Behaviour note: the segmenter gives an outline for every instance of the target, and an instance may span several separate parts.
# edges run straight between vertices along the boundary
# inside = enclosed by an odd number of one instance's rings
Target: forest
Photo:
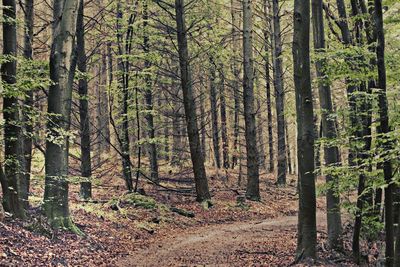
[[[2,106],[0,120],[0,266],[377,266],[400,267],[400,73],[400,1],[394,0],[1,0],[0,102]]]

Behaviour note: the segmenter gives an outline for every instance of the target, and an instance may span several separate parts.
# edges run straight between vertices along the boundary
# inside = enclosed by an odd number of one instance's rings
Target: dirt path
[[[295,236],[297,224],[297,216],[288,216],[262,221],[238,222],[227,224],[205,226],[191,229],[181,232],[177,236],[171,235],[162,239],[158,240],[147,248],[133,252],[132,255],[120,262],[119,266],[197,266],[201,265],[214,266],[243,266],[247,261],[247,265],[263,265],[268,264],[268,257],[283,258],[293,257],[287,253],[288,246],[292,250],[296,243]],[[317,220],[319,229],[325,228],[325,215],[322,213],[317,213]],[[264,261],[257,262],[260,258],[256,256],[264,255]],[[284,251],[286,248],[286,254],[280,254],[279,250]],[[272,265],[276,266],[276,262]]]

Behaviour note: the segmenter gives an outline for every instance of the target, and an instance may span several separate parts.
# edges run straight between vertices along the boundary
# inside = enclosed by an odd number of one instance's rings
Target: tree
[[[299,258],[316,257],[316,244],[317,240],[316,223],[316,202],[314,164],[314,132],[312,91],[311,87],[310,66],[310,5],[309,1],[299,0],[295,0],[294,5],[294,26],[293,45],[294,75],[296,102],[297,132],[298,136],[297,141],[298,150],[297,155],[298,160],[299,184],[299,197],[298,234],[297,253]]]
[[[236,9],[237,7],[236,0],[231,0],[231,14],[232,34],[231,32],[232,38],[232,57],[231,66],[233,74],[233,79],[232,83],[234,98],[234,136],[233,147],[232,168],[236,166],[238,162],[239,142],[239,130],[240,98],[239,83],[238,79],[240,72],[237,62],[238,60],[238,47],[239,43],[238,36],[238,18]]]
[[[150,46],[148,33],[149,29],[148,24],[148,5],[147,0],[143,0],[143,29],[144,33],[143,40],[143,48],[145,55],[145,61],[144,65],[145,69],[145,87],[146,115],[147,127],[149,142],[148,148],[150,160],[151,178],[154,182],[158,183],[159,178],[158,175],[158,166],[157,149],[155,141],[155,132],[153,111],[153,101],[152,82],[150,72],[149,74],[151,65],[149,46]]]
[[[253,65],[252,26],[252,5],[251,0],[243,0],[243,62],[244,66],[243,87],[243,101],[244,107],[245,129],[245,133],[247,157],[247,174],[248,178],[246,192],[246,197],[251,200],[260,201],[259,180],[259,169],[258,154],[256,140],[256,122],[255,117],[256,113],[254,107],[254,70]]]
[[[78,228],[73,224],[69,211],[68,194],[69,189],[68,174],[69,136],[71,113],[72,90],[76,64],[74,49],[75,49],[75,39],[79,0],[61,0],[53,2],[53,38],[50,57],[50,76],[52,83],[49,90],[48,99],[48,110],[47,133],[45,159],[45,173],[44,212],[50,223],[55,228],[64,228],[76,232],[80,232]]]
[[[133,33],[132,25],[136,16],[133,14],[130,15],[128,21],[128,27],[125,40],[123,37],[122,21],[124,17],[122,12],[121,1],[117,1],[117,31],[118,61],[118,70],[119,74],[118,79],[118,85],[122,92],[122,105],[121,110],[122,122],[120,134],[118,139],[121,151],[123,174],[127,189],[130,192],[134,190],[133,183],[131,166],[130,151],[129,126],[129,120],[128,113],[130,96],[129,92],[130,70],[130,63],[126,56],[131,54]],[[139,132],[141,127],[137,127]],[[138,176],[139,169],[138,168],[137,174]],[[140,148],[139,150],[139,156],[140,154]]]
[[[31,165],[32,157],[32,144],[33,128],[32,121],[29,116],[32,111],[33,107],[33,99],[34,91],[29,89],[25,96],[23,112],[23,122],[25,131],[24,136],[24,142],[23,146],[24,154],[24,177],[20,184],[21,186],[21,197],[24,203],[24,207],[27,208],[29,203],[28,198],[30,186]],[[25,0],[24,5],[24,43],[23,54],[25,59],[29,61],[33,60],[33,50],[32,46],[33,38],[34,16],[34,0]]]
[[[383,21],[382,0],[374,0],[375,12],[375,20],[377,36],[377,44],[376,53],[377,57],[378,77],[379,98],[378,98],[380,129],[379,133],[383,135],[381,138],[386,139],[391,130],[389,124],[388,108],[386,72],[385,57],[385,39]],[[385,208],[385,233],[386,249],[385,247],[386,267],[394,266],[394,242],[393,209],[393,201],[394,183],[392,182],[393,174],[391,159],[385,154],[383,165],[384,178],[387,185],[385,189],[385,198],[384,202]],[[393,145],[392,145],[391,141],[381,142],[382,150],[386,152],[391,150]]]
[[[211,122],[213,149],[214,154],[215,166],[219,169],[221,168],[220,151],[220,145],[219,126],[218,119],[217,96],[217,88],[216,75],[216,65],[213,57],[210,55],[210,76],[209,74],[210,79],[209,88],[210,92]]]
[[[267,108],[268,130],[268,135],[269,157],[269,172],[273,172],[275,168],[274,157],[274,148],[273,127],[272,115],[271,92],[270,69],[270,43],[269,45],[270,40],[269,36],[270,36],[269,30],[272,30],[271,24],[271,20],[269,16],[270,12],[270,5],[268,0],[264,0],[263,7],[264,7],[265,25],[265,29],[263,30],[264,40],[264,56],[265,74],[266,90]]]
[[[285,100],[285,94],[283,80],[283,73],[282,50],[281,30],[280,23],[280,15],[279,13],[280,9],[278,0],[272,0],[273,29],[272,33],[273,39],[273,61],[274,79],[276,110],[277,121],[278,143],[277,157],[278,165],[278,172],[277,183],[280,185],[285,185],[286,183],[287,164],[286,153],[285,128],[285,110],[284,106]]]
[[[318,81],[319,99],[321,111],[322,133],[323,137],[329,140],[335,140],[337,137],[335,123],[332,115],[334,114],[332,100],[330,84],[326,80],[325,64],[327,64],[326,60],[322,59],[315,61],[316,73]],[[338,187],[339,177],[334,174],[326,174],[326,182],[329,188],[326,195],[327,207],[328,242],[331,247],[341,247],[340,241],[341,229],[340,196],[339,198]],[[316,53],[320,58],[325,52],[325,36],[323,16],[323,5],[322,0],[312,0],[312,13],[313,25],[314,47]],[[333,145],[325,144],[324,149],[325,164],[328,166],[335,166],[340,164],[339,151],[337,146]]]
[[[84,0],[80,0],[77,22],[77,44],[76,48],[77,54],[77,63],[78,69],[82,76],[79,80],[78,88],[79,96],[80,131],[80,137],[81,141],[80,145],[81,149],[81,175],[84,180],[80,184],[80,194],[83,199],[90,199],[92,195],[92,185],[90,180],[92,175],[91,156],[90,129],[90,122],[88,96],[87,69],[87,64],[85,40],[84,13]]]
[[[211,198],[208,187],[208,183],[204,164],[204,160],[200,142],[199,133],[197,122],[195,99],[194,99],[190,69],[189,60],[189,54],[187,40],[187,31],[185,23],[184,0],[175,0],[175,17],[177,29],[178,52],[179,56],[181,87],[182,88],[187,130],[189,141],[190,151],[194,174],[196,187],[197,199],[200,202],[208,200]]]
[[[20,118],[19,113],[20,109],[18,101],[18,93],[15,92],[17,64],[17,42],[16,19],[16,4],[14,0],[3,0],[3,20],[3,55],[7,57],[7,61],[2,64],[1,69],[2,79],[5,90],[3,101],[4,133],[4,155],[5,159],[4,168],[5,178],[2,184],[4,200],[4,207],[6,211],[11,213],[16,217],[21,218],[25,217],[24,205],[20,190],[20,184],[24,178],[22,170],[23,164],[23,148],[21,128],[19,124]]]

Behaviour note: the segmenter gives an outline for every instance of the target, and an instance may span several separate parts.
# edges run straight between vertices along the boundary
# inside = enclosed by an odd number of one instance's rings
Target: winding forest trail
[[[297,216],[286,216],[263,221],[236,222],[227,224],[212,225],[197,227],[179,233],[171,234],[150,244],[147,248],[135,251],[129,256],[120,262],[120,266],[201,266],[205,265],[210,266],[243,266],[243,258],[245,258],[246,265],[259,265],[266,266],[269,262],[269,257],[285,260],[280,264],[275,262],[271,265],[275,266],[279,265],[286,266],[292,255],[288,255],[288,250],[292,252],[296,244]],[[326,229],[324,213],[317,213],[318,229]]]

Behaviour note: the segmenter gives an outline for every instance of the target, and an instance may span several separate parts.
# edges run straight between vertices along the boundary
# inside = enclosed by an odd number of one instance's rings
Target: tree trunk
[[[14,217],[25,218],[24,204],[20,190],[20,184],[25,178],[20,167],[23,162],[23,142],[21,142],[22,134],[20,124],[19,108],[18,98],[11,93],[14,88],[16,83],[17,55],[17,42],[16,13],[16,4],[14,0],[3,0],[3,6],[8,8],[3,8],[3,55],[9,57],[7,61],[2,64],[1,68],[2,80],[6,89],[6,93],[3,98],[4,137],[5,177],[7,188],[4,192],[4,207],[6,211],[12,213]]]
[[[285,185],[286,183],[287,163],[286,154],[285,131],[285,110],[284,106],[285,96],[283,80],[282,50],[281,30],[280,25],[280,16],[279,11],[280,9],[278,0],[272,0],[273,26],[273,60],[274,78],[275,96],[277,119],[278,143],[278,152],[277,156],[278,166],[278,174],[277,183],[280,185]]]
[[[340,198],[338,195],[338,187],[339,179],[338,175],[326,174],[326,182],[329,186],[326,196],[327,207],[328,242],[330,247],[335,248],[341,248],[342,244],[340,238],[342,231],[340,207]],[[325,139],[334,140],[338,137],[336,133],[335,121],[332,116],[334,113],[332,101],[331,90],[328,82],[324,80],[326,76],[325,70],[326,60],[322,59],[315,62],[316,72],[318,81],[319,99],[321,111],[322,134]],[[321,54],[325,53],[325,33],[324,28],[322,0],[312,0],[313,38],[314,36],[314,49],[317,54]],[[324,155],[325,163],[327,167],[340,165],[339,151],[337,146],[324,144]]]
[[[232,168],[236,166],[238,162],[239,145],[239,122],[240,104],[240,100],[239,83],[238,79],[240,71],[237,65],[238,43],[238,39],[237,22],[237,11],[235,10],[236,6],[235,4],[236,0],[231,0],[231,7],[232,29],[232,61],[233,83],[232,83],[234,98],[234,123],[233,127],[234,131],[233,135],[234,135],[233,147]]]
[[[212,134],[213,148],[215,165],[219,170],[221,166],[220,157],[220,140],[219,136],[218,113],[217,103],[216,76],[216,69],[214,60],[211,56],[210,59],[210,81],[209,85],[210,93],[210,103],[211,111],[210,109],[211,117],[211,126]]]
[[[229,167],[229,143],[227,129],[227,119],[226,110],[225,89],[225,79],[223,69],[223,64],[221,64],[219,70],[220,84],[219,88],[220,88],[219,94],[220,104],[221,128],[221,132],[223,155],[223,167],[226,169],[230,168]]]
[[[269,39],[270,33],[267,31],[272,29],[271,20],[269,17],[270,11],[270,5],[268,0],[264,0],[264,15],[266,19],[265,22],[266,23],[265,28],[263,32],[264,38],[264,67],[265,71],[266,93],[267,108],[268,130],[268,136],[269,158],[269,169],[268,169],[270,173],[274,172],[275,167],[274,156],[274,150],[273,125],[272,116],[271,93],[270,69],[270,52],[271,54],[270,48]]]
[[[84,180],[80,184],[80,194],[83,199],[89,199],[92,197],[91,170],[91,151],[90,128],[89,103],[88,102],[88,83],[86,77],[82,77],[79,81],[78,89],[79,93],[80,130],[81,148],[81,175]],[[87,62],[85,46],[85,38],[84,15],[84,2],[81,0],[79,6],[77,24],[77,51],[78,69],[80,73],[86,74],[87,70]]]
[[[148,19],[148,4],[147,0],[143,0],[143,28],[144,34],[143,47],[145,55],[145,61],[144,65],[145,69],[145,86],[146,116],[145,116],[147,123],[148,146],[148,150],[150,161],[151,178],[155,183],[159,183],[158,170],[158,166],[157,149],[155,139],[155,132],[153,111],[153,93],[151,88],[152,84],[150,73],[149,74],[151,65],[149,52]]]
[[[316,240],[317,236],[316,229],[316,202],[315,185],[314,162],[314,138],[313,107],[311,83],[310,70],[310,49],[309,45],[310,33],[310,6],[309,1],[295,0],[294,5],[294,28],[293,45],[294,75],[296,102],[297,119],[298,147],[299,192],[298,238],[297,249],[298,257],[303,258],[311,257],[316,259]]]
[[[21,196],[25,209],[29,206],[28,198],[30,189],[30,177],[31,173],[32,151],[33,126],[32,121],[30,118],[30,114],[33,108],[33,97],[34,91],[31,89],[26,93],[24,102],[24,106],[22,111],[23,117],[23,123],[25,131],[24,136],[24,142],[23,146],[24,152],[24,177],[20,183],[21,189],[20,187]],[[34,11],[33,0],[25,0],[24,5],[24,24],[24,48],[23,55],[26,60],[33,60],[33,51],[32,47],[33,35]]]
[[[257,201],[260,201],[259,180],[259,167],[257,146],[256,141],[257,139],[255,119],[256,112],[254,106],[254,77],[252,36],[253,32],[252,27],[252,5],[251,0],[243,0],[243,63],[244,67],[243,88],[243,100],[245,124],[245,132],[247,159],[247,174],[248,178],[246,192],[246,198]]]
[[[183,95],[184,104],[190,150],[195,180],[197,197],[197,201],[203,201],[208,200],[211,198],[208,187],[208,183],[204,164],[204,160],[201,147],[197,122],[195,99],[193,93],[191,76],[189,62],[189,54],[187,40],[187,32],[184,15],[184,0],[175,0],[176,21],[179,58],[181,77],[181,84]]]
[[[379,96],[379,110],[380,132],[384,136],[380,138],[386,139],[391,130],[389,125],[388,108],[388,104],[386,82],[385,50],[385,40],[383,22],[382,0],[374,0],[375,8],[375,18],[377,37],[377,45],[376,52],[377,56],[378,78],[378,88],[380,89]],[[394,242],[393,209],[393,190],[395,185],[392,182],[392,176],[393,174],[391,160],[387,153],[383,162],[384,177],[387,185],[385,189],[385,198],[384,202],[385,208],[385,228],[386,246],[385,251],[386,263],[385,265],[389,267],[393,266],[394,258]],[[392,150],[393,146],[392,142],[386,140],[381,143],[381,147],[382,151],[388,152]]]
[[[80,232],[70,218],[68,199],[68,162],[69,142],[68,133],[70,129],[70,124],[73,80],[74,78],[76,62],[74,53],[77,15],[80,0],[62,0],[53,2],[53,39],[50,57],[50,76],[52,83],[49,90],[48,101],[48,120],[47,124],[48,134],[46,143],[45,164],[45,174],[46,172],[44,199],[44,211],[52,226],[56,228],[64,228],[69,229],[75,232]]]
[[[122,91],[123,98],[122,101],[122,122],[120,142],[121,152],[122,156],[122,160],[123,174],[127,189],[130,192],[134,190],[133,185],[131,165],[130,154],[129,124],[128,110],[129,92],[129,82],[130,74],[129,76],[130,65],[128,60],[119,58],[118,61],[118,69],[120,74],[119,81],[119,85]],[[130,36],[127,33],[127,40],[123,41],[122,38],[120,20],[122,20],[123,16],[121,9],[121,4],[119,1],[117,4],[117,27],[118,31],[117,35],[118,45],[118,52],[120,56],[123,56],[130,53],[127,48],[131,40],[129,40]],[[123,44],[125,44],[125,49],[123,49]]]

